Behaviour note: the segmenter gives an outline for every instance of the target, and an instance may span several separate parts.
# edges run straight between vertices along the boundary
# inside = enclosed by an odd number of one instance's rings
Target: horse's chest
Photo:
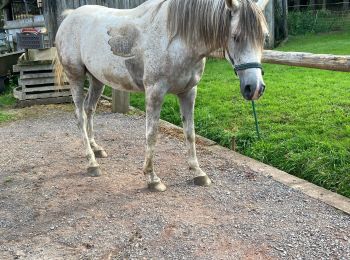
[[[175,69],[172,74],[170,83],[171,85],[169,92],[174,93],[181,93],[191,89],[196,86],[199,82],[203,74],[205,64],[204,60],[196,64],[191,66],[185,66],[180,69],[177,70]]]

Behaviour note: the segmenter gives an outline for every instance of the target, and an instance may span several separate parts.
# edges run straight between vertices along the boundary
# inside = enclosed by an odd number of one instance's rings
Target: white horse
[[[95,157],[107,157],[105,150],[95,142],[93,130],[93,115],[105,84],[117,89],[128,91],[145,91],[146,103],[146,152],[143,170],[148,179],[148,188],[154,191],[165,191],[166,187],[154,171],[153,160],[161,107],[166,93],[172,93],[178,96],[181,110],[184,131],[188,152],[189,169],[195,173],[194,184],[208,186],[212,181],[201,169],[197,160],[195,145],[194,118],[194,106],[196,94],[196,87],[202,76],[207,56],[216,49],[223,48],[240,79],[241,94],[248,100],[257,99],[262,95],[265,86],[262,77],[261,58],[265,36],[267,32],[265,20],[262,11],[268,1],[264,0],[255,3],[250,0],[150,0],[133,9],[123,10],[87,5],[69,12],[61,24],[56,36],[57,57],[56,70],[59,83],[65,73],[70,86],[72,95],[76,108],[76,114],[86,149],[86,154],[88,161],[88,175],[98,176],[102,173]],[[84,81],[87,74],[90,84],[88,95],[84,96]]]

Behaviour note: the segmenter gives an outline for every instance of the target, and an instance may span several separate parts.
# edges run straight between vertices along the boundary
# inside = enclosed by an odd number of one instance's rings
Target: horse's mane
[[[180,37],[190,46],[195,46],[198,41],[203,42],[209,48],[213,50],[220,48],[226,48],[228,40],[230,36],[230,26],[232,14],[230,10],[226,8],[224,0],[169,0],[167,26],[170,38]],[[265,37],[264,32],[266,25],[265,17],[260,9],[255,3],[250,0],[240,0],[239,15],[239,19],[236,30],[234,33],[237,40],[237,48],[241,48],[249,42],[256,48],[263,48],[264,40]]]

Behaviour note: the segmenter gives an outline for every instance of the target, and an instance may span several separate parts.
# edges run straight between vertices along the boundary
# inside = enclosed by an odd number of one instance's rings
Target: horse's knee
[[[88,118],[90,117],[95,113],[95,109],[89,107],[85,107],[85,112]]]

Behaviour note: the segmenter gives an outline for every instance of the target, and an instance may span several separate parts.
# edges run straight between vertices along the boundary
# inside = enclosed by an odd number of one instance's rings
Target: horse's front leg
[[[190,90],[182,94],[178,95],[180,103],[180,107],[182,116],[183,128],[186,141],[187,148],[188,154],[188,162],[190,170],[194,172],[195,175],[194,182],[196,185],[205,186],[209,186],[211,183],[211,181],[204,171],[202,171],[199,165],[196,154],[195,141],[194,118],[194,109],[197,87],[195,87]]]
[[[165,88],[163,84],[159,84],[146,89],[146,152],[144,165],[143,170],[145,175],[147,176],[148,188],[153,191],[165,191],[166,187],[161,181],[154,171],[154,151],[156,143],[160,114],[161,108],[166,92]]]

